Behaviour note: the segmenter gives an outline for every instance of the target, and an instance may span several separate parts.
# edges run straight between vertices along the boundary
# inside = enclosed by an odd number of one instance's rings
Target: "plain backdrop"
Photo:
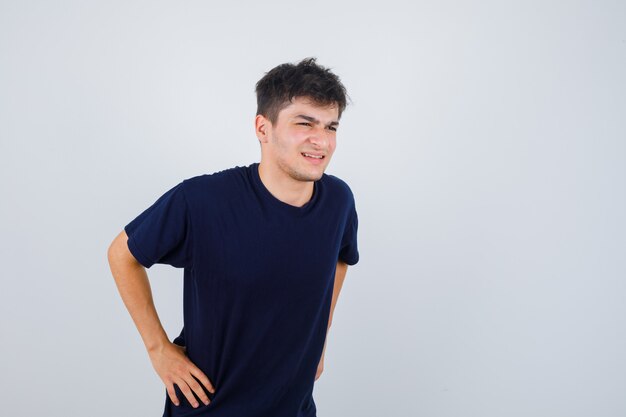
[[[342,118],[335,154],[327,171],[345,180],[354,191],[359,217],[360,263],[349,268],[329,336],[325,370],[314,388],[319,417],[382,416],[471,417],[617,417],[626,415],[626,5],[623,1],[389,1],[381,2],[21,1],[0,1],[0,405],[2,416],[161,416],[166,393],[116,289],[105,254],[110,243],[126,224],[182,179],[260,160],[260,149],[252,127],[256,108],[254,85],[272,66],[313,56],[340,76],[352,100]],[[158,264],[148,270],[159,316],[172,339],[182,327],[182,270]]]

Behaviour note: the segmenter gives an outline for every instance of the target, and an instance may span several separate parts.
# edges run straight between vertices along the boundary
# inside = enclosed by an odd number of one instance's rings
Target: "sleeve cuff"
[[[150,259],[143,255],[143,254],[137,246],[133,237],[129,235],[127,242],[128,249],[135,258],[140,264],[146,268],[150,268],[154,263]]]

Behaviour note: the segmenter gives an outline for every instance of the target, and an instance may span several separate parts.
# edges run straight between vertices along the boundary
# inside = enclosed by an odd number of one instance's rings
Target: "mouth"
[[[311,163],[316,164],[321,164],[324,159],[325,159],[325,155],[321,154],[311,153],[304,153],[304,152],[300,154],[307,160]]]

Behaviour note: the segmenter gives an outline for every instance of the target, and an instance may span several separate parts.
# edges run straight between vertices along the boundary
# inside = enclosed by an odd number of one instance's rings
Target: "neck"
[[[309,202],[313,194],[314,186],[314,181],[300,181],[294,179],[282,171],[279,167],[266,164],[261,161],[258,166],[259,176],[263,184],[274,197],[287,204],[297,207],[300,207]]]

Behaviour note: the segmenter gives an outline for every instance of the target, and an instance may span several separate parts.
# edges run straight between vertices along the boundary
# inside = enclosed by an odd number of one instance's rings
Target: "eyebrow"
[[[298,118],[302,118],[306,120],[315,124],[319,124],[321,122],[320,121],[313,117],[301,114],[294,117]],[[339,125],[338,121],[333,121],[329,123],[328,126],[337,126]]]

